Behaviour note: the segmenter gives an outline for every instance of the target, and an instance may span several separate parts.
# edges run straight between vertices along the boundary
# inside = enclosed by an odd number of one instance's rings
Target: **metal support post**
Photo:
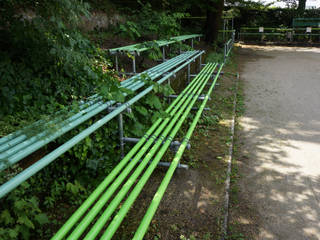
[[[121,159],[124,158],[124,143],[123,128],[123,116],[121,112],[118,116],[118,122],[119,132],[120,148]]]
[[[157,166],[165,167],[169,167],[171,166],[171,162],[158,162]],[[180,161],[177,166],[177,168],[182,169],[188,170],[189,168],[189,166],[185,164],[180,164]],[[151,161],[149,161],[148,165],[152,163],[152,159]],[[139,162],[140,164],[142,160],[139,160]]]
[[[199,100],[203,101],[205,98],[206,97],[202,95],[198,97],[197,100]],[[179,96],[177,95],[170,95],[166,97],[170,99],[171,98],[176,98]],[[211,100],[210,96],[209,99],[210,100]]]
[[[224,64],[226,61],[226,44],[224,44]]]
[[[192,38],[191,40],[191,45],[192,49],[194,47],[194,43]]]
[[[226,19],[224,19],[223,24],[223,42],[225,40],[225,36],[226,24]]]
[[[165,46],[163,46],[162,51],[162,57],[164,63],[165,61]]]
[[[199,71],[201,71],[202,67],[202,55],[200,55],[199,60]]]
[[[190,82],[190,64],[188,64],[187,69],[187,81],[189,85]]]
[[[122,111],[120,114],[119,112],[118,119],[119,137],[120,144],[120,148],[121,160],[124,156],[124,141],[125,137],[124,139],[123,121],[123,116]],[[108,111],[111,112],[118,108],[121,104],[122,103],[119,103],[114,106],[108,108]],[[132,111],[133,110],[129,107],[124,110],[125,111],[128,113],[131,113]]]
[[[178,141],[173,141],[172,143],[171,141],[170,147],[171,151],[172,149],[173,151],[178,150],[179,146],[180,148],[181,143]],[[125,142],[132,143],[136,143],[140,141],[140,138],[139,138],[123,137],[123,141]],[[187,149],[190,149],[191,147],[190,143],[187,144]]]
[[[212,109],[208,107],[207,107],[202,110],[206,111],[210,111]],[[191,110],[199,110],[199,108],[198,107],[195,107],[191,108]]]
[[[133,73],[135,76],[136,72],[136,64],[135,57],[134,55],[132,61],[133,59]]]
[[[118,56],[116,53],[115,57],[116,69],[117,72],[119,72],[118,60]]]

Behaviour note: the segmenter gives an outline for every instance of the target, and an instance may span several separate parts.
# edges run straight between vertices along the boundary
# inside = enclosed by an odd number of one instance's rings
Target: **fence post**
[[[224,64],[226,61],[226,47],[227,49],[226,45],[227,45],[225,42],[224,47]]]
[[[123,128],[123,116],[121,112],[118,116],[118,122],[119,134],[120,146],[120,150],[121,152],[120,151],[121,159],[125,158],[124,157],[124,143]]]

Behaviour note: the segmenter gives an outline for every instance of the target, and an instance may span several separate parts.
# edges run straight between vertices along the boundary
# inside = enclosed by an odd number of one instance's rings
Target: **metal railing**
[[[151,127],[139,141],[94,191],[61,228],[51,240],[63,239],[68,235],[67,239],[76,239],[80,238],[87,239],[93,239],[100,234],[102,234],[101,239],[111,239],[139,194],[168,148],[201,94],[208,82],[217,67],[217,64],[209,63],[203,69],[171,104],[166,111],[169,116],[165,118],[159,118]],[[191,135],[197,121],[193,121],[191,128],[186,137],[182,146],[185,148]],[[208,98],[208,93],[195,119],[199,119],[201,113]],[[107,226],[105,225],[118,208],[117,213]],[[128,196],[119,209],[119,205],[128,194]],[[211,93],[214,84],[212,84],[209,92]],[[134,188],[129,192],[134,183],[136,183]],[[214,83],[219,75],[217,73]],[[180,149],[178,156],[182,154]],[[104,228],[104,234],[100,233]],[[172,171],[171,165],[169,170]],[[116,196],[112,197],[116,192]],[[142,173],[147,166],[147,169]],[[152,215],[147,215],[152,218]],[[219,70],[220,73],[222,65]]]
[[[104,117],[93,124],[42,158],[29,167],[25,169],[17,175],[5,183],[0,186],[0,198],[1,198],[49,164],[78,143],[125,110],[130,106],[154,89],[153,86],[149,86],[128,101],[120,105]],[[66,124],[61,130],[50,135],[46,138],[26,139],[24,142],[16,144],[17,148],[20,144],[24,145],[29,144],[25,149],[16,151],[11,151],[10,156],[5,158],[2,162],[2,166],[5,167],[7,162],[13,164],[37,149],[65,133],[81,123],[105,109],[106,109],[116,103],[115,101],[110,101],[105,103],[101,102],[97,104],[96,108],[87,114],[80,117],[73,121]],[[174,60],[175,64],[172,63],[167,66],[169,61],[161,64],[166,67],[161,70],[163,71],[155,70],[153,78],[160,77],[157,83],[160,84],[172,77],[179,71],[193,62],[205,52],[203,51],[194,51],[191,53],[184,53],[185,59],[178,61],[179,56]],[[138,85],[133,79],[127,81],[124,85],[130,82],[135,85],[132,90],[136,90],[144,86],[144,83],[138,81]],[[17,136],[13,134],[5,138],[2,142],[4,144],[9,143],[6,141],[14,141],[16,137],[20,137],[21,131]]]
[[[226,63],[228,59],[229,56],[234,44],[235,38],[235,32],[233,32],[231,37],[224,45],[224,63]]]

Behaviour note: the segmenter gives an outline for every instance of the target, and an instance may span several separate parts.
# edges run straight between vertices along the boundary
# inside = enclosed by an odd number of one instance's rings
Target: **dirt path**
[[[238,183],[239,189],[237,207],[232,209],[232,225],[245,231],[246,239],[254,239],[307,240],[320,239],[320,81],[320,49],[304,48],[270,47],[252,47],[244,47],[239,51],[242,64],[242,73],[241,78],[243,82],[246,108],[244,116],[239,120],[242,128],[238,134],[240,150],[239,157],[239,167],[241,178]]]

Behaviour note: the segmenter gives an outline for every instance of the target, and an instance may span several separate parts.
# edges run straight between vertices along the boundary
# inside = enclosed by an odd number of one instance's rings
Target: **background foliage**
[[[119,80],[112,69],[111,61],[100,48],[86,37],[103,35],[101,42],[111,38],[128,39],[135,42],[141,42],[146,40],[163,39],[190,32],[194,33],[210,28],[212,20],[220,28],[221,19],[210,18],[209,22],[197,20],[197,23],[185,19],[194,16],[211,16],[222,13],[222,9],[216,10],[216,4],[221,4],[221,0],[200,1],[192,0],[113,1],[95,0],[88,1],[95,8],[90,10],[89,4],[79,0],[44,0],[40,1],[26,0],[1,0],[0,8],[0,137],[40,119],[48,121],[56,117],[58,111],[64,118],[70,112],[78,110],[79,100],[85,100],[94,93],[98,93],[107,99],[122,101],[124,97],[119,87]],[[118,132],[117,121],[113,120],[71,149],[61,157],[17,188],[0,201],[0,239],[49,239],[59,227],[119,160]],[[140,137],[157,117],[166,115],[163,110],[166,105],[163,101],[163,96],[173,93],[172,87],[155,85],[154,91],[133,106],[133,113],[125,115],[125,135],[131,137]],[[274,26],[289,25],[296,13],[293,9],[271,9],[256,3],[234,7],[234,1],[228,0],[229,6],[226,10],[236,13],[235,27],[255,25]],[[120,10],[126,20],[116,24],[106,32],[102,29],[98,29],[93,33],[83,33],[78,27],[82,19],[90,17],[90,11],[101,11],[110,14],[116,9]],[[92,124],[103,116],[102,113],[49,144],[33,157],[38,159]],[[0,174],[0,183],[4,182],[21,170],[20,165],[16,165]],[[153,49],[149,57],[156,59],[162,56],[158,47],[149,42]],[[319,11],[310,10],[303,12],[304,16],[319,16]],[[220,58],[222,55],[209,56],[210,60]],[[131,145],[126,145],[126,153],[130,149]],[[210,43],[214,38],[208,38]]]

